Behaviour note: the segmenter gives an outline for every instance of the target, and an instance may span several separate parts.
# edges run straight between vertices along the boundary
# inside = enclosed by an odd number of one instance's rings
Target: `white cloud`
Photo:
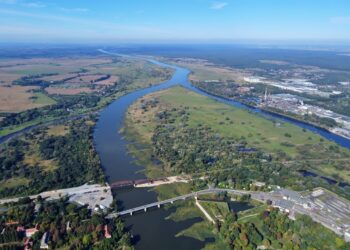
[[[337,17],[333,17],[330,19],[331,23],[336,24],[350,24],[350,16],[335,16]]]
[[[228,3],[226,2],[216,2],[212,3],[212,4],[210,8],[215,10],[219,10],[222,9],[228,5]]]
[[[59,8],[59,10],[66,12],[85,12],[89,11],[88,9],[84,8]]]

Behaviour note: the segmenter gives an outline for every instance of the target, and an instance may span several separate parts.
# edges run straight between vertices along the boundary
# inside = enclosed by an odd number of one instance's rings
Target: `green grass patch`
[[[204,221],[193,224],[191,227],[190,227],[182,231],[176,235],[176,237],[185,236],[189,237],[194,238],[201,241],[205,241],[206,238],[215,238],[215,234],[212,231],[212,226],[207,223],[209,222]]]
[[[266,119],[258,114],[252,113],[248,111],[228,105],[220,103],[216,101],[180,87],[174,87],[162,93],[159,97],[161,101],[175,107],[185,106],[189,108],[190,116],[189,125],[195,127],[199,124],[204,124],[208,125],[223,136],[239,138],[244,137],[250,146],[263,149],[267,152],[276,152],[281,150],[290,156],[294,157],[300,154],[296,146],[305,145],[320,144],[326,146],[335,145],[335,143],[325,140],[322,143],[320,136],[311,132],[303,132],[302,128],[286,123],[277,126],[275,121]],[[295,147],[286,146],[282,143],[287,141]]]
[[[262,224],[260,223],[261,219],[259,217],[260,213],[266,210],[268,206],[264,204],[261,205],[244,211],[239,212],[238,215],[238,222],[243,223],[250,222],[258,225]]]
[[[0,182],[0,189],[11,188],[12,188],[23,185],[29,185],[27,184],[31,181],[30,180],[26,178],[17,177],[15,178],[11,178]]]
[[[190,193],[191,191],[191,185],[187,183],[173,183],[175,184],[170,184],[158,186],[153,189],[158,193],[158,198],[159,200],[163,200],[186,194]]]
[[[189,200],[177,206],[176,211],[169,215],[167,218],[177,222],[195,218],[201,217],[204,219],[202,214],[196,206],[195,206],[193,201],[189,201]]]
[[[37,104],[46,105],[52,105],[56,103],[56,101],[45,94],[43,93],[38,92],[40,93],[35,93],[34,95],[33,102]]]
[[[0,129],[0,136],[5,136],[12,133],[19,131],[25,128],[30,126],[35,125],[53,120],[56,118],[54,117],[44,117],[46,118],[41,118],[35,119],[31,121],[23,123],[19,125],[15,125],[6,127]]]
[[[227,202],[207,201],[199,201],[199,202],[202,206],[209,214],[213,219],[223,220],[225,217],[230,211]]]

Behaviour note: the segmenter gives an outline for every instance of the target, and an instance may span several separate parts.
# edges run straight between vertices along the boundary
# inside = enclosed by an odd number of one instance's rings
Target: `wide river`
[[[259,109],[250,107],[235,101],[229,100],[208,94],[192,86],[188,80],[189,70],[177,66],[166,64],[150,59],[144,59],[159,66],[173,68],[175,72],[170,80],[155,86],[135,91],[123,96],[112,103],[101,112],[94,133],[94,139],[95,145],[105,172],[108,177],[110,182],[121,180],[125,180],[145,178],[143,174],[138,172],[144,168],[134,163],[135,159],[127,153],[127,145],[128,143],[118,131],[123,127],[125,115],[128,108],[131,104],[139,98],[147,94],[171,87],[178,84],[193,91],[221,102],[258,113],[269,119],[275,119],[291,123],[314,132],[326,138],[334,141],[343,147],[350,148],[350,140],[331,133],[327,131],[299,121],[263,111]],[[157,209],[148,212],[135,215],[131,217],[126,217],[126,225],[130,228],[136,242],[136,249],[199,249],[203,247],[204,243],[194,239],[186,237],[174,237],[179,232],[202,219],[193,219],[181,222],[176,222],[165,219],[173,211],[169,211],[162,209]],[[128,189],[124,190],[118,190],[115,195],[121,206],[125,209],[152,202],[157,201],[157,194],[153,191],[149,189]],[[101,51],[110,55],[121,56],[110,52]],[[237,211],[245,208],[238,206]]]

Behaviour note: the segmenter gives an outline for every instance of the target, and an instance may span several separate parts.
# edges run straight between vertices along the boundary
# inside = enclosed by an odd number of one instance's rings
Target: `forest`
[[[184,107],[182,108],[169,108],[162,110],[155,114],[156,125],[152,136],[152,142],[153,158],[161,160],[164,164],[165,170],[176,174],[185,173],[191,173],[204,174],[210,170],[210,177],[205,181],[198,181],[198,186],[206,186],[206,183],[211,183],[215,185],[230,182],[233,188],[248,188],[253,180],[261,181],[271,185],[277,185],[292,188],[298,190],[303,190],[313,188],[320,186],[330,189],[346,197],[350,197],[347,191],[335,185],[332,185],[321,179],[306,177],[300,178],[300,172],[299,171],[303,166],[296,162],[286,165],[282,163],[290,158],[284,151],[280,150],[273,154],[271,154],[258,148],[254,148],[250,147],[245,137],[237,138],[222,136],[209,126],[205,124],[197,124],[194,128],[190,120],[191,114],[188,108]],[[147,110],[151,108],[152,103],[144,102],[143,109]],[[226,123],[231,123],[233,119],[227,118]],[[290,138],[292,134],[286,133],[285,137]],[[308,154],[306,149],[304,150],[304,157]],[[337,153],[337,147],[331,150]]]
[[[301,216],[294,220],[289,219],[287,214],[281,213],[277,208],[269,208],[261,212],[252,220],[248,220],[244,222],[237,220],[237,215],[231,213],[226,217],[225,221],[217,226],[219,233],[224,239],[227,244],[233,249],[257,249],[258,246],[263,246],[267,248],[293,250],[305,249],[309,250],[324,249],[337,249],[342,250],[349,249],[350,245],[330,231],[322,227],[321,225],[314,222],[307,216]]]
[[[126,231],[122,222],[119,218],[106,220],[102,214],[93,214],[84,206],[79,206],[72,203],[68,203],[66,199],[54,201],[45,201],[39,197],[37,200],[24,199],[17,204],[12,204],[8,211],[0,213],[0,246],[1,249],[23,249],[23,244],[25,237],[25,233],[19,229],[37,228],[39,230],[30,238],[33,245],[33,249],[40,249],[41,238],[47,233],[46,243],[53,249],[97,249],[131,249],[130,236]],[[3,247],[12,243],[12,246]],[[106,235],[106,228],[108,232]]]
[[[93,146],[92,137],[93,123],[87,118],[68,122],[69,128],[69,132],[63,135],[48,135],[45,128],[40,128],[21,137],[10,141],[7,145],[0,149],[0,182],[5,183],[0,190],[0,197],[19,195],[26,195],[41,192],[47,190],[59,188],[64,188],[81,185],[89,182],[100,183],[104,183],[105,179],[104,174],[100,166],[99,158]],[[33,164],[28,164],[27,157],[29,152],[34,150],[36,157],[40,159]],[[5,184],[10,180],[24,180],[26,181],[9,187]],[[49,162],[48,170],[39,164],[45,161]]]

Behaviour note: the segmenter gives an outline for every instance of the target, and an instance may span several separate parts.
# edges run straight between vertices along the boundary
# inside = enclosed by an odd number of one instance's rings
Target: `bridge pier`
[[[145,213],[147,210],[147,208],[144,208]]]
[[[161,205],[160,204],[156,205],[158,206],[159,209]]]
[[[133,212],[130,212],[130,216],[134,215],[133,214]]]
[[[175,202],[173,201],[169,202],[172,204]]]

